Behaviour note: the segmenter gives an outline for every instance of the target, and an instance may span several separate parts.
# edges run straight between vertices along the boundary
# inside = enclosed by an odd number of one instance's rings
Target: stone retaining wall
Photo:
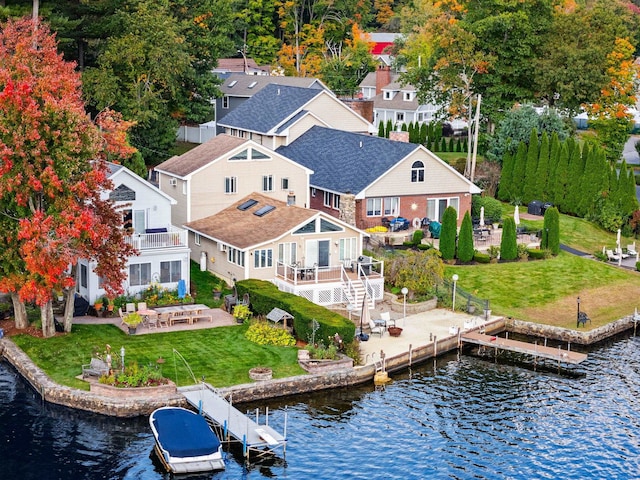
[[[590,345],[611,337],[630,329],[634,327],[633,314],[600,327],[589,330],[577,330],[532,323],[509,318],[506,323],[506,329],[510,332],[531,336],[556,340],[575,344],[586,345]]]
[[[129,400],[136,400],[163,399],[177,394],[177,387],[171,380],[168,384],[152,387],[122,388],[99,383],[90,383],[90,392],[96,395],[114,398],[125,398]]]
[[[437,306],[437,298],[435,297],[432,299],[424,302],[412,303],[406,303],[406,311],[407,315],[411,315],[435,309]],[[391,306],[391,310],[398,313],[404,313],[404,299],[402,295],[397,295],[386,292],[384,294],[384,301],[388,301]]]

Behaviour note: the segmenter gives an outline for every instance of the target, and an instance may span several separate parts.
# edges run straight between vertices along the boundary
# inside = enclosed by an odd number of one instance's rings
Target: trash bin
[[[545,216],[544,215],[547,209],[553,207],[553,204],[548,202],[546,203],[544,203],[541,208],[541,215]]]
[[[543,204],[541,201],[537,200],[532,200],[528,205],[528,214],[530,214],[540,216],[543,214],[542,209]]]

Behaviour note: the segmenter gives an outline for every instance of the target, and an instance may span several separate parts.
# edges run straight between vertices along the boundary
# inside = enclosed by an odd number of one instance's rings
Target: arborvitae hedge
[[[503,227],[500,251],[500,258],[504,260],[515,260],[517,257],[517,245],[516,226],[513,217],[507,217],[503,223]]]
[[[457,226],[457,212],[452,206],[446,208],[443,214],[440,238],[440,249],[443,260],[450,260],[455,259]]]
[[[462,221],[459,235],[457,252],[456,257],[462,262],[469,262],[473,259],[474,255],[473,232],[473,227],[470,214],[467,210]]]
[[[541,248],[549,250],[553,255],[558,255],[560,251],[560,237],[559,214],[558,209],[552,206],[545,211],[542,235]]]

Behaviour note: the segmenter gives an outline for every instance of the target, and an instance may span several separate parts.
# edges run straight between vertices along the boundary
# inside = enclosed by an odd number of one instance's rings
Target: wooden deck
[[[557,361],[561,363],[578,364],[586,360],[587,355],[577,352],[550,347],[489,335],[482,334],[475,331],[460,334],[460,341],[485,347],[515,352],[533,356],[534,357],[545,358]]]

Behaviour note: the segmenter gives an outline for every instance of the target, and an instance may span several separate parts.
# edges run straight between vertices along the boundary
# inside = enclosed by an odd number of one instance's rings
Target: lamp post
[[[577,327],[579,326],[580,316],[580,298],[578,295],[577,300]],[[585,325],[586,327],[586,324]]]
[[[456,285],[459,278],[460,277],[456,274],[455,273],[452,277],[453,283],[452,303],[452,312],[455,312],[455,305],[456,289]]]
[[[120,350],[121,358],[121,367],[123,373],[124,371],[124,365],[125,353],[125,349],[123,345]]]
[[[403,287],[401,290],[401,292],[403,295],[403,327],[406,319],[406,297],[408,292],[408,288],[407,287]]]

